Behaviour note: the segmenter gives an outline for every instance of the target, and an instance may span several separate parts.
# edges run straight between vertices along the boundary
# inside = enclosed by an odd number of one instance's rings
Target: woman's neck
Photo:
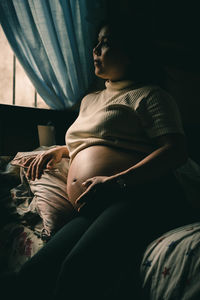
[[[116,90],[114,91],[125,89],[132,88],[130,87],[134,88],[138,87],[138,83],[137,83],[132,80],[128,80],[128,79],[126,80],[115,81],[107,80],[105,83],[106,88],[109,90]]]

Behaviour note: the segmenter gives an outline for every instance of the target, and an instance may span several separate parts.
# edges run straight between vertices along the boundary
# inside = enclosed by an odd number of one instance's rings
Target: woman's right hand
[[[32,180],[38,179],[40,178],[42,174],[44,169],[52,169],[57,163],[61,161],[62,157],[66,157],[68,153],[66,146],[58,146],[60,147],[53,148],[39,154],[35,157],[28,158],[23,165],[23,166],[27,168],[27,177]]]

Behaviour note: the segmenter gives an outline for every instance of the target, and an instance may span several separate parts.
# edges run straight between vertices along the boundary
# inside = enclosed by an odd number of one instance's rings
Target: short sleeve
[[[177,105],[173,97],[165,91],[161,89],[157,89],[149,93],[150,94],[141,100],[136,110],[138,116],[145,131],[150,138],[156,137],[171,133],[177,133],[184,134],[180,113]]]

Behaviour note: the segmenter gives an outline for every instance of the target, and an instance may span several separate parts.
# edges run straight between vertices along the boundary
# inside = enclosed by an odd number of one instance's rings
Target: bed
[[[68,165],[69,161],[65,158],[51,171],[45,171],[44,175],[40,179],[33,182],[26,177],[26,171],[22,166],[24,158],[33,156],[52,147],[57,147],[54,145],[49,147],[45,146],[39,147],[31,151],[17,152],[16,155],[0,156],[0,264],[1,274],[8,271],[18,271],[25,262],[41,249],[62,225],[72,218],[76,211],[72,204],[68,201],[66,191],[66,184]],[[144,254],[140,267],[140,271],[143,287],[148,299],[155,300],[187,300],[200,299],[200,219],[199,222],[191,223],[167,232],[152,242],[147,248]],[[192,185],[188,196],[193,198],[197,203],[200,198],[198,187],[200,187],[200,168],[198,163],[192,160],[196,169],[195,180],[195,189]],[[187,169],[184,169],[182,179],[185,186],[184,180],[188,176]],[[197,191],[195,195],[191,195],[193,190]],[[56,196],[56,206],[54,200]],[[195,153],[191,151],[194,157]]]

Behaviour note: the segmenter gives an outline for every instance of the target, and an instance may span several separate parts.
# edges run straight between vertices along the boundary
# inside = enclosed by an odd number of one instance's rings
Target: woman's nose
[[[99,56],[101,54],[101,50],[100,43],[98,44],[94,47],[93,52],[94,54]]]

